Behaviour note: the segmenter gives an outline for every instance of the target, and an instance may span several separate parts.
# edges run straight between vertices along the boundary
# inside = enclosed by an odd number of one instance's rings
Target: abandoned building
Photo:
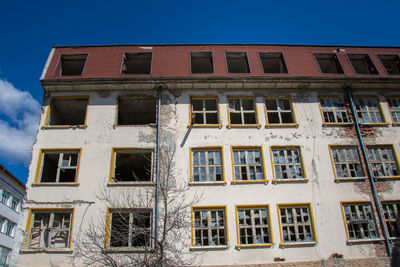
[[[104,187],[114,194],[156,187],[157,147],[166,143],[175,149],[173,167],[178,178],[189,185],[187,196],[202,192],[200,201],[186,210],[192,221],[186,236],[190,244],[183,251],[197,256],[195,265],[228,265],[282,263],[298,263],[302,266],[320,266],[321,262],[338,261],[345,265],[387,266],[400,238],[400,169],[398,156],[400,149],[400,47],[388,47],[299,45],[135,45],[53,46],[41,77],[44,94],[41,121],[32,153],[24,215],[25,238],[19,261],[20,266],[71,266],[70,257],[77,252],[74,243],[91,220],[106,220],[104,247],[110,253],[140,253],[144,247],[155,246],[150,237],[155,233],[156,208],[127,207],[125,214],[116,213],[97,197]],[[118,230],[122,228],[129,228],[129,235],[140,229],[142,234],[139,238],[119,237]],[[134,219],[139,213],[143,218],[140,224]],[[160,130],[167,134],[160,140]]]

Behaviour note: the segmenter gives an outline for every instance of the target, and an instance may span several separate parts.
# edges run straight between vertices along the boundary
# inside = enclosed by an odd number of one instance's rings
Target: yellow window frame
[[[270,157],[272,166],[273,176],[273,182],[276,183],[283,182],[281,183],[288,182],[304,182],[308,181],[308,180],[304,163],[303,155],[301,146],[291,145],[287,145],[289,146],[270,146]],[[273,157],[273,150],[276,149],[287,149],[294,148],[299,150],[300,155],[301,163],[300,162],[303,172],[303,178],[298,178],[278,179],[276,178],[275,167]]]
[[[297,121],[294,107],[292,97],[288,95],[284,96],[265,96],[264,99],[264,107],[266,126],[272,126],[283,127],[286,126],[298,126],[299,124]],[[268,116],[268,111],[267,106],[265,102],[267,100],[277,100],[279,99],[288,100],[291,108],[291,114],[293,119],[293,123],[269,123]],[[278,113],[280,114],[279,110]]]
[[[328,145],[331,160],[332,168],[333,172],[335,181],[352,181],[363,180],[366,178],[365,171],[363,167],[363,163],[359,147],[356,145]],[[356,148],[357,150],[358,155],[359,159],[359,163],[361,167],[364,174],[364,176],[360,177],[347,177],[349,178],[341,177],[337,177],[337,174],[335,166],[335,162],[333,156],[332,149],[336,149],[338,148]]]
[[[255,127],[260,128],[261,126],[259,119],[259,115],[255,96],[249,96],[237,95],[227,96],[227,107],[228,123],[227,127],[231,128],[238,127]],[[254,108],[255,112],[256,122],[255,124],[232,124],[231,121],[229,107],[229,100],[232,99],[253,99],[254,103]]]
[[[189,126],[194,127],[221,127],[222,125],[221,116],[221,112],[219,99],[217,95],[197,95],[195,96],[190,96],[189,109]],[[220,123],[214,124],[195,124],[192,120],[192,100],[194,99],[215,99],[217,104],[217,114],[218,122]]]
[[[86,96],[55,96],[51,97],[48,105],[46,111],[45,119],[44,124],[41,128],[65,128],[74,127],[83,128],[87,127],[87,120],[88,108],[90,100],[90,96],[88,95]],[[49,124],[51,108],[52,102],[55,100],[68,100],[83,99],[87,99],[87,102],[86,106],[84,124],[82,125],[51,125]]]
[[[230,183],[264,183],[268,182],[268,181],[265,168],[265,164],[263,148],[262,146],[231,146],[231,150],[232,170],[232,182]],[[234,150],[237,149],[241,150],[246,149],[253,150],[258,149],[260,150],[261,160],[261,165],[263,173],[263,179],[257,180],[236,180],[235,177],[235,173],[234,154]]]
[[[212,184],[217,183],[221,183],[221,182],[225,184],[226,183],[225,174],[224,158],[223,147],[221,146],[204,146],[202,147],[191,147],[189,153],[190,153],[189,157],[190,161],[189,163],[190,169],[190,182],[193,183],[203,183],[201,184],[208,183]],[[217,181],[197,182],[193,180],[193,152],[196,151],[207,151],[209,150],[219,150],[221,154],[221,165],[222,177],[222,181]]]

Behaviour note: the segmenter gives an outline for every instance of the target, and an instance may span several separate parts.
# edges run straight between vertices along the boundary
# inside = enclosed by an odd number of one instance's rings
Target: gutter
[[[156,175],[155,196],[155,233],[154,237],[155,243],[155,249],[158,249],[158,233],[159,203],[159,177],[160,169],[159,171],[160,159],[160,124],[161,122],[160,117],[162,89],[162,86],[158,86],[158,92],[157,113],[157,125],[156,146]]]

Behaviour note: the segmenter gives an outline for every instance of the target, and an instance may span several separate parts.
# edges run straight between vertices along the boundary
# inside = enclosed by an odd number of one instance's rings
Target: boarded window
[[[86,118],[86,111],[88,102],[88,98],[58,98],[56,97],[51,99],[50,106],[50,111],[48,119],[47,124],[51,126],[64,125],[84,125]]]
[[[156,99],[152,97],[120,97],[118,101],[118,125],[141,125],[148,124],[156,122]]]
[[[61,60],[60,58],[61,64],[61,76],[75,76],[82,75],[84,67],[86,62],[87,56],[87,54],[80,54],[76,55],[61,55]]]
[[[125,53],[124,56],[124,61],[122,69],[122,73],[127,74],[150,74],[151,72],[152,53],[148,53]]]
[[[284,58],[282,53],[278,52],[279,53],[273,52],[262,52],[260,53],[259,53],[261,60],[262,66],[265,74],[266,73],[288,73],[288,72]]]
[[[191,72],[194,73],[212,73],[214,72],[213,65],[213,60],[212,53],[210,52],[191,52]]]
[[[328,53],[319,53],[315,54],[315,57],[322,73],[340,74],[344,73],[339,61],[339,60],[336,54]]]
[[[369,55],[367,54],[348,54],[348,57],[353,67],[354,71],[358,74],[365,74],[372,75],[379,74],[376,68]]]
[[[152,151],[132,150],[120,149],[116,149],[114,153],[115,160],[114,173],[113,178],[114,182],[137,182],[150,181],[152,180],[151,171]]]
[[[247,57],[247,53],[243,52],[226,52],[226,60],[229,74],[230,73],[250,73],[250,70],[248,61]]]

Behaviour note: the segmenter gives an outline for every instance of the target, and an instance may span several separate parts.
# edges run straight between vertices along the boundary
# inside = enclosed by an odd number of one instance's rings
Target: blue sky
[[[0,163],[25,182],[27,178],[31,154],[30,150],[36,133],[42,95],[39,78],[52,45],[110,44],[201,43],[264,43],[317,44],[368,45],[400,46],[399,19],[400,1],[389,0],[385,1],[320,1],[237,1],[233,0],[197,1],[188,0],[184,1],[100,1],[85,0],[75,1],[11,1],[5,0],[0,2],[0,23],[1,27],[0,50]]]

